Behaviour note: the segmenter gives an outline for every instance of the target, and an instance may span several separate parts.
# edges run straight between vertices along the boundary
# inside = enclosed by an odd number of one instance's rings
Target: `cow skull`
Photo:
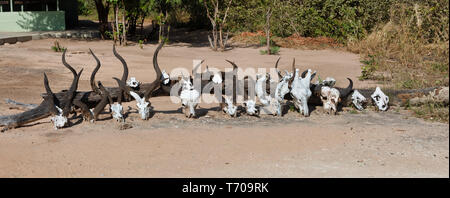
[[[63,116],[63,110],[57,106],[55,104],[55,106],[59,113],[51,118],[51,122],[53,123],[54,127],[56,130],[60,128],[62,128],[67,125],[68,121],[67,117]]]
[[[189,79],[187,79],[187,80],[180,76],[179,81],[181,84],[181,90],[180,97],[185,115],[189,118],[194,117],[196,116],[195,109],[197,106],[199,101],[200,95],[200,93],[196,90],[194,88],[191,83]]]
[[[377,86],[375,91],[371,96],[371,97],[375,103],[378,109],[378,110],[385,111],[388,109],[389,97],[384,94],[379,87],[378,88]]]
[[[359,110],[364,110],[364,106],[367,102],[367,100],[361,93],[356,90],[355,89],[351,97],[353,105]]]
[[[339,101],[340,93],[336,88],[331,88],[327,86],[323,86],[321,87],[320,98],[321,98],[324,110],[330,114],[335,115],[337,111],[337,106]]]
[[[300,70],[296,69],[294,79],[292,83],[291,94],[294,99],[294,104],[295,106],[299,111],[301,113],[305,116],[309,116],[308,101],[309,97],[313,94],[312,93],[310,89],[310,84],[312,73],[311,69],[308,69],[306,74],[304,78],[300,77],[299,75],[299,71]]]
[[[132,91],[130,91],[131,96],[134,97],[137,102],[136,105],[138,109],[139,113],[141,117],[141,119],[146,120],[149,118],[150,114],[150,103],[146,101],[145,97],[141,98],[138,94]]]

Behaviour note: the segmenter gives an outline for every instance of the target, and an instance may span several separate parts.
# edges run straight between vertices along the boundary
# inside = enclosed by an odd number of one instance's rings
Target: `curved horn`
[[[83,71],[83,69],[80,70],[80,71],[73,80],[70,89],[67,91],[66,96],[66,102],[65,106],[63,110],[63,116],[67,117],[68,116],[70,112],[73,99],[76,91],[78,87],[78,85],[79,79]]]
[[[55,115],[57,115],[59,113],[55,106],[55,97],[49,86],[49,84],[47,76],[45,72],[44,73],[44,86],[47,94],[46,98],[49,103],[49,110]]]
[[[233,62],[228,60],[225,61],[229,62],[233,67],[233,71],[239,67]]]
[[[100,69],[101,65],[101,64],[99,60],[96,55],[95,55],[91,49],[89,49],[90,52],[92,56],[93,56],[97,63],[97,65],[93,71],[90,78],[90,84],[92,89],[95,93],[100,94],[101,92],[101,90],[96,86],[95,81],[95,76],[99,69]]]
[[[113,53],[118,60],[122,63],[123,67],[123,74],[121,80],[125,82],[127,81],[128,77],[128,69],[126,61],[123,58],[123,57],[118,54],[116,50],[115,45],[113,45]]]
[[[275,67],[276,71],[278,74],[279,79],[283,78],[282,77],[281,73],[278,69],[278,65],[281,58],[280,56],[276,62]]]
[[[199,74],[197,73],[194,74],[194,71],[197,71],[198,67],[202,66],[201,65],[204,61],[205,60],[201,60],[201,62],[195,66],[191,72],[193,76],[195,76]]]
[[[301,75],[302,78],[306,78],[305,77],[308,72],[308,69],[304,71]]]
[[[66,62],[65,54],[66,54],[67,49],[68,48],[64,49],[62,56],[62,61],[63,65],[71,71],[75,79],[77,77],[77,73],[73,67]]]
[[[110,94],[102,84],[101,81],[97,81],[99,82],[97,83],[99,88],[104,96],[105,94],[108,99],[109,101],[109,104],[113,104],[113,102],[112,98]]]
[[[159,52],[162,48],[165,43],[164,41],[160,43],[154,53],[153,58],[153,64],[156,75],[156,78],[145,91],[144,93],[144,97],[147,102],[149,98],[150,97],[152,92],[160,86],[161,82],[162,73],[159,66],[157,59]]]
[[[340,90],[341,99],[342,98],[346,98],[353,90],[353,83],[351,79],[350,78],[346,78],[349,80],[349,84],[347,88]]]
[[[295,64],[295,58],[293,58],[292,69],[292,74],[294,74],[296,69]]]

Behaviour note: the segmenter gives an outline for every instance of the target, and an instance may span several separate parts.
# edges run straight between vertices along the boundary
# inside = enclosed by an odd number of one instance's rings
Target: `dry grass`
[[[362,55],[364,65],[362,79],[367,79],[380,80],[392,85],[395,88],[404,88],[408,89],[438,86],[449,86],[449,58],[448,23],[442,27],[433,29],[444,29],[443,33],[435,34],[438,37],[444,36],[444,39],[440,38],[427,38],[422,35],[425,32],[433,30],[422,30],[416,18],[409,15],[407,5],[399,5],[392,14],[398,16],[398,21],[392,20],[388,23],[378,28],[365,39],[361,41],[349,42],[348,46],[348,50]]]

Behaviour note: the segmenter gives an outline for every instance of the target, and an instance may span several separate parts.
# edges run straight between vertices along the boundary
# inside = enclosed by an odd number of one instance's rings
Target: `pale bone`
[[[137,81],[135,77],[131,77],[126,83],[129,87],[136,88],[140,85],[140,82],[138,80]]]
[[[247,114],[250,115],[256,115],[258,113],[258,109],[256,109],[256,102],[253,100],[248,100],[245,102],[246,110]]]
[[[321,86],[320,98],[321,98],[324,110],[330,114],[336,114],[337,110],[337,106],[339,101],[340,93],[336,88],[331,88],[327,86],[323,86],[322,88]]]
[[[162,73],[161,78],[162,81],[163,79],[163,84],[166,85],[170,82],[170,77],[168,73],[167,74],[165,70],[164,70],[160,73]]]
[[[235,106],[231,100],[227,97],[225,95],[225,101],[226,105],[223,110],[229,115],[233,117],[236,117],[237,113],[237,106]]]
[[[55,106],[59,113],[59,114],[52,117],[51,118],[51,122],[53,123],[54,127],[56,130],[60,128],[62,128],[67,125],[68,121],[67,117],[63,116],[62,113],[63,115],[63,110],[57,106]]]
[[[359,110],[364,110],[364,104],[367,103],[367,100],[359,91],[355,90],[354,91],[351,97],[353,105]]]
[[[123,115],[122,114],[123,110],[123,106],[121,104],[117,103],[111,105],[111,110],[113,118],[117,121],[124,121]]]
[[[186,116],[187,117],[195,117],[196,115],[195,109],[197,106],[199,101],[200,95],[198,91],[194,89],[191,82],[182,78],[180,81],[182,89],[180,96],[181,101],[184,108],[183,109]],[[186,110],[189,109],[189,111]]]
[[[375,91],[371,96],[371,97],[373,100],[378,109],[378,110],[385,111],[388,109],[389,97],[384,94],[379,87],[378,88],[377,86]]]
[[[294,79],[292,83],[291,94],[294,99],[294,104],[295,106],[299,111],[301,113],[305,116],[309,116],[308,101],[309,98],[312,94],[310,87],[311,76],[312,74],[311,69],[308,69],[307,73],[304,79],[299,76],[299,69],[296,69]]]
[[[146,120],[149,118],[150,113],[150,109],[149,102],[145,101],[145,98],[141,98],[138,94],[132,91],[130,91],[130,94],[134,99],[135,97],[136,103],[137,101],[136,105],[138,109],[141,119]]]

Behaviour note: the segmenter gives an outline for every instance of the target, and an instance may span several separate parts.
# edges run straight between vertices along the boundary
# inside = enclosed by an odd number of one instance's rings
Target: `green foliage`
[[[369,54],[368,57],[368,59],[362,60],[361,63],[363,63],[361,75],[359,78],[359,80],[373,79],[372,78],[377,68],[377,65],[375,60],[375,56]]]
[[[93,1],[85,0],[77,0],[78,4],[78,15],[87,16],[93,14],[93,11],[95,8],[93,4]]]
[[[66,48],[60,45],[58,40],[54,41],[53,47],[52,45],[51,48],[54,52],[61,52],[65,50]]]

